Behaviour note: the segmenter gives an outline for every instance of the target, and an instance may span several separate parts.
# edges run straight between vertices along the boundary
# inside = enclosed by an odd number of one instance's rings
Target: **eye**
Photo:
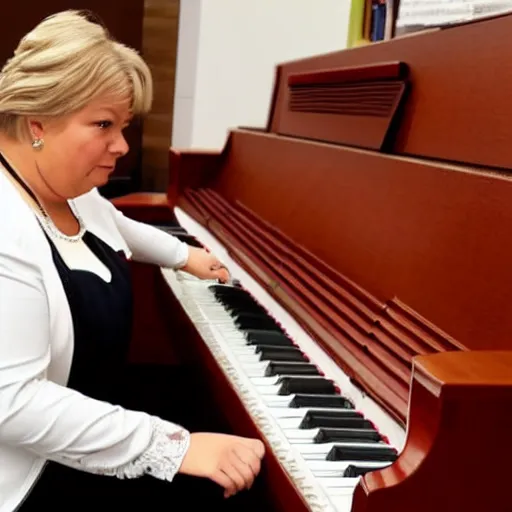
[[[107,120],[103,120],[96,123],[96,125],[102,129],[106,129],[112,126],[113,123],[111,121]]]

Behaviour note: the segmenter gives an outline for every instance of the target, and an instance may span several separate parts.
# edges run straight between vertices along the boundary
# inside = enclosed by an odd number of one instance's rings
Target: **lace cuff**
[[[113,468],[102,468],[84,467],[79,463],[63,462],[71,466],[91,473],[112,476],[122,479],[138,478],[144,475],[149,475],[162,480],[172,481],[181,466],[184,457],[188,449],[190,441],[190,433],[182,427],[155,417],[151,417],[152,435],[149,445],[140,456],[125,465]]]

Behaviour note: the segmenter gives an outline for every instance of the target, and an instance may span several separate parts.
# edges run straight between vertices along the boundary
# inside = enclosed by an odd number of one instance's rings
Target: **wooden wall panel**
[[[179,13],[180,0],[146,0],[145,5],[143,25],[143,55],[151,69],[154,81],[154,101],[151,113],[146,117],[143,128],[142,189],[149,191],[164,191],[167,185],[168,165],[168,153],[171,141],[177,50]]]

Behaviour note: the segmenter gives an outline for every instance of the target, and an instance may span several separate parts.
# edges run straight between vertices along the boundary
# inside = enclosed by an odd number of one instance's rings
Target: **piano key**
[[[345,460],[349,457],[354,460],[365,461],[389,461],[394,454],[390,450],[389,446],[383,443],[371,443],[367,444],[361,443],[327,443],[323,444],[307,443],[295,443],[294,446],[306,460]]]
[[[249,345],[281,346],[287,346],[294,347],[293,341],[284,333],[270,330],[245,329],[245,336]]]
[[[262,314],[266,314],[264,308],[255,302],[237,301],[237,303],[232,305],[226,304],[224,305],[226,310],[231,316],[235,318],[239,315],[245,313]]]
[[[348,467],[352,465],[359,465],[370,468],[379,469],[389,466],[390,462],[368,462],[348,460],[346,461],[336,461],[325,460],[321,461],[308,461],[308,466],[314,475],[323,476],[334,476],[339,478],[343,478],[343,476]]]
[[[265,371],[265,376],[284,375],[320,375],[318,368],[314,365],[310,363],[290,362],[284,362],[270,361]]]
[[[331,500],[336,510],[345,512],[345,511],[349,512],[352,508],[352,495],[344,495],[342,496],[332,496]]]
[[[343,471],[343,478],[351,478],[363,476],[368,473],[373,471],[387,467],[389,464],[378,467],[365,465],[359,465],[351,464]]]
[[[304,418],[312,409],[306,408],[273,407],[269,406],[269,411],[273,416],[275,418]],[[327,416],[332,415],[339,412],[339,409],[329,409],[319,409],[312,412]],[[355,411],[351,410],[341,410],[347,417],[358,417],[359,413]]]
[[[240,313],[234,317],[235,321],[235,325],[242,330],[253,329],[272,330],[270,331],[282,332],[281,328],[277,324],[274,320],[267,315],[256,313],[244,312]]]
[[[353,490],[358,483],[360,479],[358,477],[346,478],[339,478],[319,477],[318,480],[321,485],[328,489],[338,489]],[[344,494],[343,492],[339,494]]]
[[[314,436],[314,443],[339,442],[353,442],[357,443],[382,441],[382,438],[378,431],[374,429],[360,429],[338,428],[327,428],[323,427],[318,429],[318,433]]]
[[[356,413],[353,415],[349,415],[338,409],[333,409],[334,413],[326,413],[325,410],[311,410],[307,412],[301,424],[300,428],[307,429],[316,427],[337,428],[358,428],[362,429],[369,428],[373,428],[372,423],[364,418],[361,413]]]
[[[284,375],[297,375],[304,376],[319,375],[319,372],[317,368],[309,363],[286,363],[270,361],[262,361],[254,360],[250,361],[244,360],[240,360],[242,367],[247,371],[247,375],[254,377],[272,377]]]
[[[388,445],[383,445],[377,448],[373,446],[340,445],[336,444],[330,450],[327,455],[327,460],[346,460],[377,461],[387,461],[392,462],[396,460],[398,456],[396,450]]]
[[[258,355],[260,360],[286,361],[289,362],[308,362],[307,358],[298,348],[287,346],[280,346],[276,347],[271,345],[256,345],[255,354]]]
[[[377,431],[368,429],[326,429],[322,428],[304,429],[297,428],[287,429],[283,429],[287,439],[291,442],[303,444],[307,443],[312,444],[342,443],[345,444],[378,443],[383,441],[381,436]],[[281,417],[292,418],[298,416],[287,415],[281,412]]]
[[[338,394],[295,394],[290,403],[290,407],[313,407],[311,408],[321,407],[338,408],[353,409],[354,407],[352,403],[342,396]]]
[[[281,377],[279,381],[281,387],[278,394],[285,395],[294,393],[315,394],[315,393],[324,394],[334,393],[336,390],[334,383],[326,378],[320,377],[311,377],[309,378],[302,376],[300,377]]]

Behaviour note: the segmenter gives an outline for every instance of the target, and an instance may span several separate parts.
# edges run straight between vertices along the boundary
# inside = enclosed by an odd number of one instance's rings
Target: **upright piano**
[[[233,281],[226,284],[198,280],[178,270],[136,267],[142,323],[135,334],[133,358],[160,359],[168,352],[171,364],[193,359],[206,377],[212,401],[237,434],[261,437],[268,449],[256,491],[265,494],[269,510],[344,512],[511,512],[508,465],[512,462],[512,294],[512,54],[506,50],[512,29],[512,14],[278,65],[267,128],[233,128],[222,151],[210,152],[170,150],[170,184],[166,194],[134,194],[113,200],[126,214],[215,252],[231,270]]]

